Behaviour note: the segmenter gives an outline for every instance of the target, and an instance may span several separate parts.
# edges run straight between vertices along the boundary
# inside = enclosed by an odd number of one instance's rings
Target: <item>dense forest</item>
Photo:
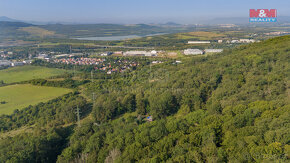
[[[16,111],[11,115],[4,115],[0,117],[0,127],[3,134],[20,128],[24,126],[35,126],[33,130],[0,139],[0,162],[147,162],[288,162],[290,155],[290,63],[290,36],[284,36],[235,48],[216,55],[184,57],[181,64],[173,64],[169,62],[152,65],[146,65],[139,69],[130,72],[124,76],[120,75],[115,78],[98,78],[89,82],[77,83],[68,79],[78,91],[48,102]],[[75,110],[78,106],[82,112],[81,126],[75,125],[76,119]],[[37,85],[53,84],[46,81],[38,80],[32,82]]]

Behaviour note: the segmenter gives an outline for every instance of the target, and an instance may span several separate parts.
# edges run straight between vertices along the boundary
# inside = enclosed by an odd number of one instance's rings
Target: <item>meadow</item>
[[[30,105],[34,105],[39,103],[42,102],[46,102],[50,100],[60,96],[68,93],[72,91],[69,89],[52,87],[36,86],[31,85],[27,84],[15,84],[17,85],[12,85],[8,86],[0,87],[0,115],[3,114],[11,114],[16,109],[22,109]]]
[[[54,31],[45,30],[45,29],[37,27],[23,27],[19,29],[17,30],[19,30],[27,32],[33,36],[39,37],[52,36],[56,36]]]
[[[30,80],[35,79],[43,79],[63,74],[67,72],[72,72],[70,71],[61,69],[49,68],[37,66],[33,66],[27,65],[29,66],[23,66],[10,68],[2,70],[0,70],[0,80],[4,81],[4,83],[12,83]]]

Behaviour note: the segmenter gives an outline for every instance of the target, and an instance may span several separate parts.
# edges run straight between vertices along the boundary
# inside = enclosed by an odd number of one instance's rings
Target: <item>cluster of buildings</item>
[[[27,64],[31,64],[32,62],[32,60],[17,61],[2,60],[0,60],[0,67],[9,67],[22,66]]]
[[[150,57],[153,56],[157,56],[157,54],[158,52],[154,50],[150,51],[124,51],[126,52],[121,51],[109,52],[104,52],[96,54],[96,55],[101,56],[109,56],[115,54],[113,55],[124,56],[146,56]]]
[[[223,49],[207,49],[203,50],[197,49],[185,49],[183,53],[186,55],[200,55],[208,53],[219,53],[223,51]]]
[[[40,59],[49,61],[51,58],[58,58],[69,57],[81,56],[85,55],[82,53],[78,53],[64,54],[50,55],[49,55],[45,53],[41,53],[36,57],[34,58],[36,59]]]
[[[61,59],[54,59],[53,62],[56,63],[68,64],[79,65],[97,65],[101,64],[106,61],[106,59],[96,58],[63,58]]]
[[[109,56],[113,54],[121,56],[149,56],[147,57],[157,56],[157,55],[159,52],[155,50],[151,50],[153,51],[130,51],[122,52],[124,51],[107,52],[95,53],[95,55],[100,56]],[[41,53],[34,59],[40,59],[49,61],[52,58],[56,58],[56,59],[60,58],[73,57],[84,56],[84,54],[83,53],[79,53],[63,54],[53,55],[49,55],[45,53]]]
[[[34,58],[38,59],[49,60],[51,58],[46,54],[40,54],[36,57]]]
[[[117,60],[112,63],[108,62],[110,63],[105,63],[102,65],[94,67],[96,68],[94,69],[104,71],[108,74],[110,74],[114,72],[123,72],[127,70],[129,70],[133,67],[135,67],[139,66],[139,63],[135,62],[136,61],[121,60]]]
[[[223,43],[225,41],[227,43],[253,43],[257,41],[253,39],[238,39],[240,40],[236,39],[232,39],[234,40],[216,40],[215,42],[219,43]],[[188,41],[188,44],[209,44],[212,42],[210,41]]]
[[[227,39],[226,43],[253,43],[257,41],[253,39],[240,39],[238,40],[230,40],[232,41],[228,40]]]
[[[109,56],[115,54],[113,55],[124,56],[146,56],[150,57],[153,56],[157,56],[158,52],[155,50],[151,50],[153,51],[128,51],[122,52],[124,51],[107,52],[94,53],[94,55],[101,56]],[[77,56],[82,56],[85,54],[79,53],[72,53],[70,54],[64,54],[54,55],[53,58],[72,57]],[[46,56],[42,56],[42,54],[38,54],[40,55],[36,58],[43,59],[45,59]]]
[[[56,63],[68,64],[79,65],[94,65],[95,70],[105,71],[108,74],[110,74],[114,72],[123,72],[126,70],[130,69],[139,65],[140,64],[134,61],[124,60],[107,61],[105,58],[86,58],[82,57],[80,58],[69,58],[55,59],[51,62]]]
[[[0,51],[0,58],[6,58],[10,56],[11,55],[13,55],[13,52],[11,51]]]
[[[277,36],[289,34],[290,32],[278,31],[277,32],[273,32],[265,33],[265,35],[270,36]]]

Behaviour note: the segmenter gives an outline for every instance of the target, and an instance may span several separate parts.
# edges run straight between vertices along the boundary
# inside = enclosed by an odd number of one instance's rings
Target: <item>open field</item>
[[[55,36],[55,32],[53,31],[51,31],[37,27],[23,27],[19,29],[19,30],[27,32],[32,35],[35,36],[43,37],[48,36]]]
[[[175,34],[176,37],[180,39],[191,39],[208,40],[217,39],[222,37],[226,37],[225,36],[224,34],[212,32],[198,31],[199,32],[195,32],[181,33]]]
[[[5,84],[6,83],[11,83],[25,81],[29,80],[42,78],[46,78],[63,74],[66,72],[72,72],[70,71],[60,69],[50,68],[35,66],[19,66],[21,67],[17,67],[9,68],[4,70],[0,70],[0,81],[3,80]]]
[[[68,93],[72,91],[69,89],[51,87],[37,86],[30,85],[26,84],[16,84],[18,85],[13,85],[2,87],[0,87],[0,102],[4,102],[4,104],[0,104],[0,115],[3,114],[11,114],[16,109],[22,109],[30,105],[34,105],[39,103],[41,102],[45,102],[60,96]]]

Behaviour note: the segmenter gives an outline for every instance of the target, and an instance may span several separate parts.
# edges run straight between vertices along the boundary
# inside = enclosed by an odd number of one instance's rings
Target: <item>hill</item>
[[[78,162],[82,160],[89,162],[285,162],[289,161],[289,127],[290,105],[289,101],[290,53],[290,36],[284,36],[253,44],[242,46],[229,50],[217,55],[189,57],[182,58],[182,64],[173,64],[172,61],[143,67],[128,74],[112,79],[99,79],[81,86],[82,93],[92,101],[91,109],[87,110],[87,106],[79,101],[86,101],[76,94],[30,108],[16,114],[1,116],[2,131],[7,132],[25,125],[37,125],[33,134],[25,133],[9,138],[0,141],[0,162],[12,161],[69,162]],[[83,119],[80,127],[74,126],[66,127],[58,123],[73,122],[68,118],[61,120],[66,114],[71,116],[73,111],[65,107],[65,103],[71,106],[80,103],[79,108],[90,115]],[[147,120],[147,116],[152,116],[152,122]],[[30,116],[32,120],[24,119]],[[39,111],[44,108],[44,112]],[[8,126],[5,122],[10,122]]]
[[[32,26],[34,25],[26,23],[20,22],[16,22],[4,21],[0,21],[0,42],[3,41],[8,38],[12,39],[12,38],[14,39],[27,36],[29,35],[26,32],[17,30],[19,29],[19,28]]]
[[[98,37],[115,36],[119,36],[134,35],[143,36],[151,34],[166,33],[173,33],[191,31],[196,27],[186,26],[164,26],[166,27],[154,25],[138,24],[131,25],[109,24],[54,24],[38,25],[29,23],[19,22],[4,21],[0,21],[0,30],[3,32],[0,32],[0,37],[7,38],[11,38],[16,37],[20,39],[31,38],[36,39],[40,36],[23,29],[36,28],[43,31],[48,31],[52,33],[55,33],[54,38],[65,38],[88,37]],[[51,35],[47,35],[47,37],[51,37]]]
[[[94,120],[83,125],[87,127],[77,129],[70,140],[70,147],[66,148],[58,158],[58,162],[64,162],[74,160],[78,160],[77,155],[89,160],[100,162],[116,159],[120,162],[160,162],[164,161],[171,162],[242,162],[283,161],[287,160],[287,154],[289,147],[289,122],[286,118],[290,115],[289,94],[289,79],[290,75],[289,54],[290,35],[236,48],[217,56],[187,58],[183,60],[184,64],[176,66],[171,64],[153,66],[152,70],[153,74],[145,68],[125,81],[117,82],[125,84],[106,83],[104,90],[98,93],[99,84],[86,86],[88,94],[96,91],[96,102],[92,112]],[[146,122],[141,115],[153,116],[153,122]],[[132,113],[119,117],[127,112]],[[95,121],[101,125],[94,125]],[[106,93],[106,89],[112,90]],[[79,143],[84,145],[77,146]]]

